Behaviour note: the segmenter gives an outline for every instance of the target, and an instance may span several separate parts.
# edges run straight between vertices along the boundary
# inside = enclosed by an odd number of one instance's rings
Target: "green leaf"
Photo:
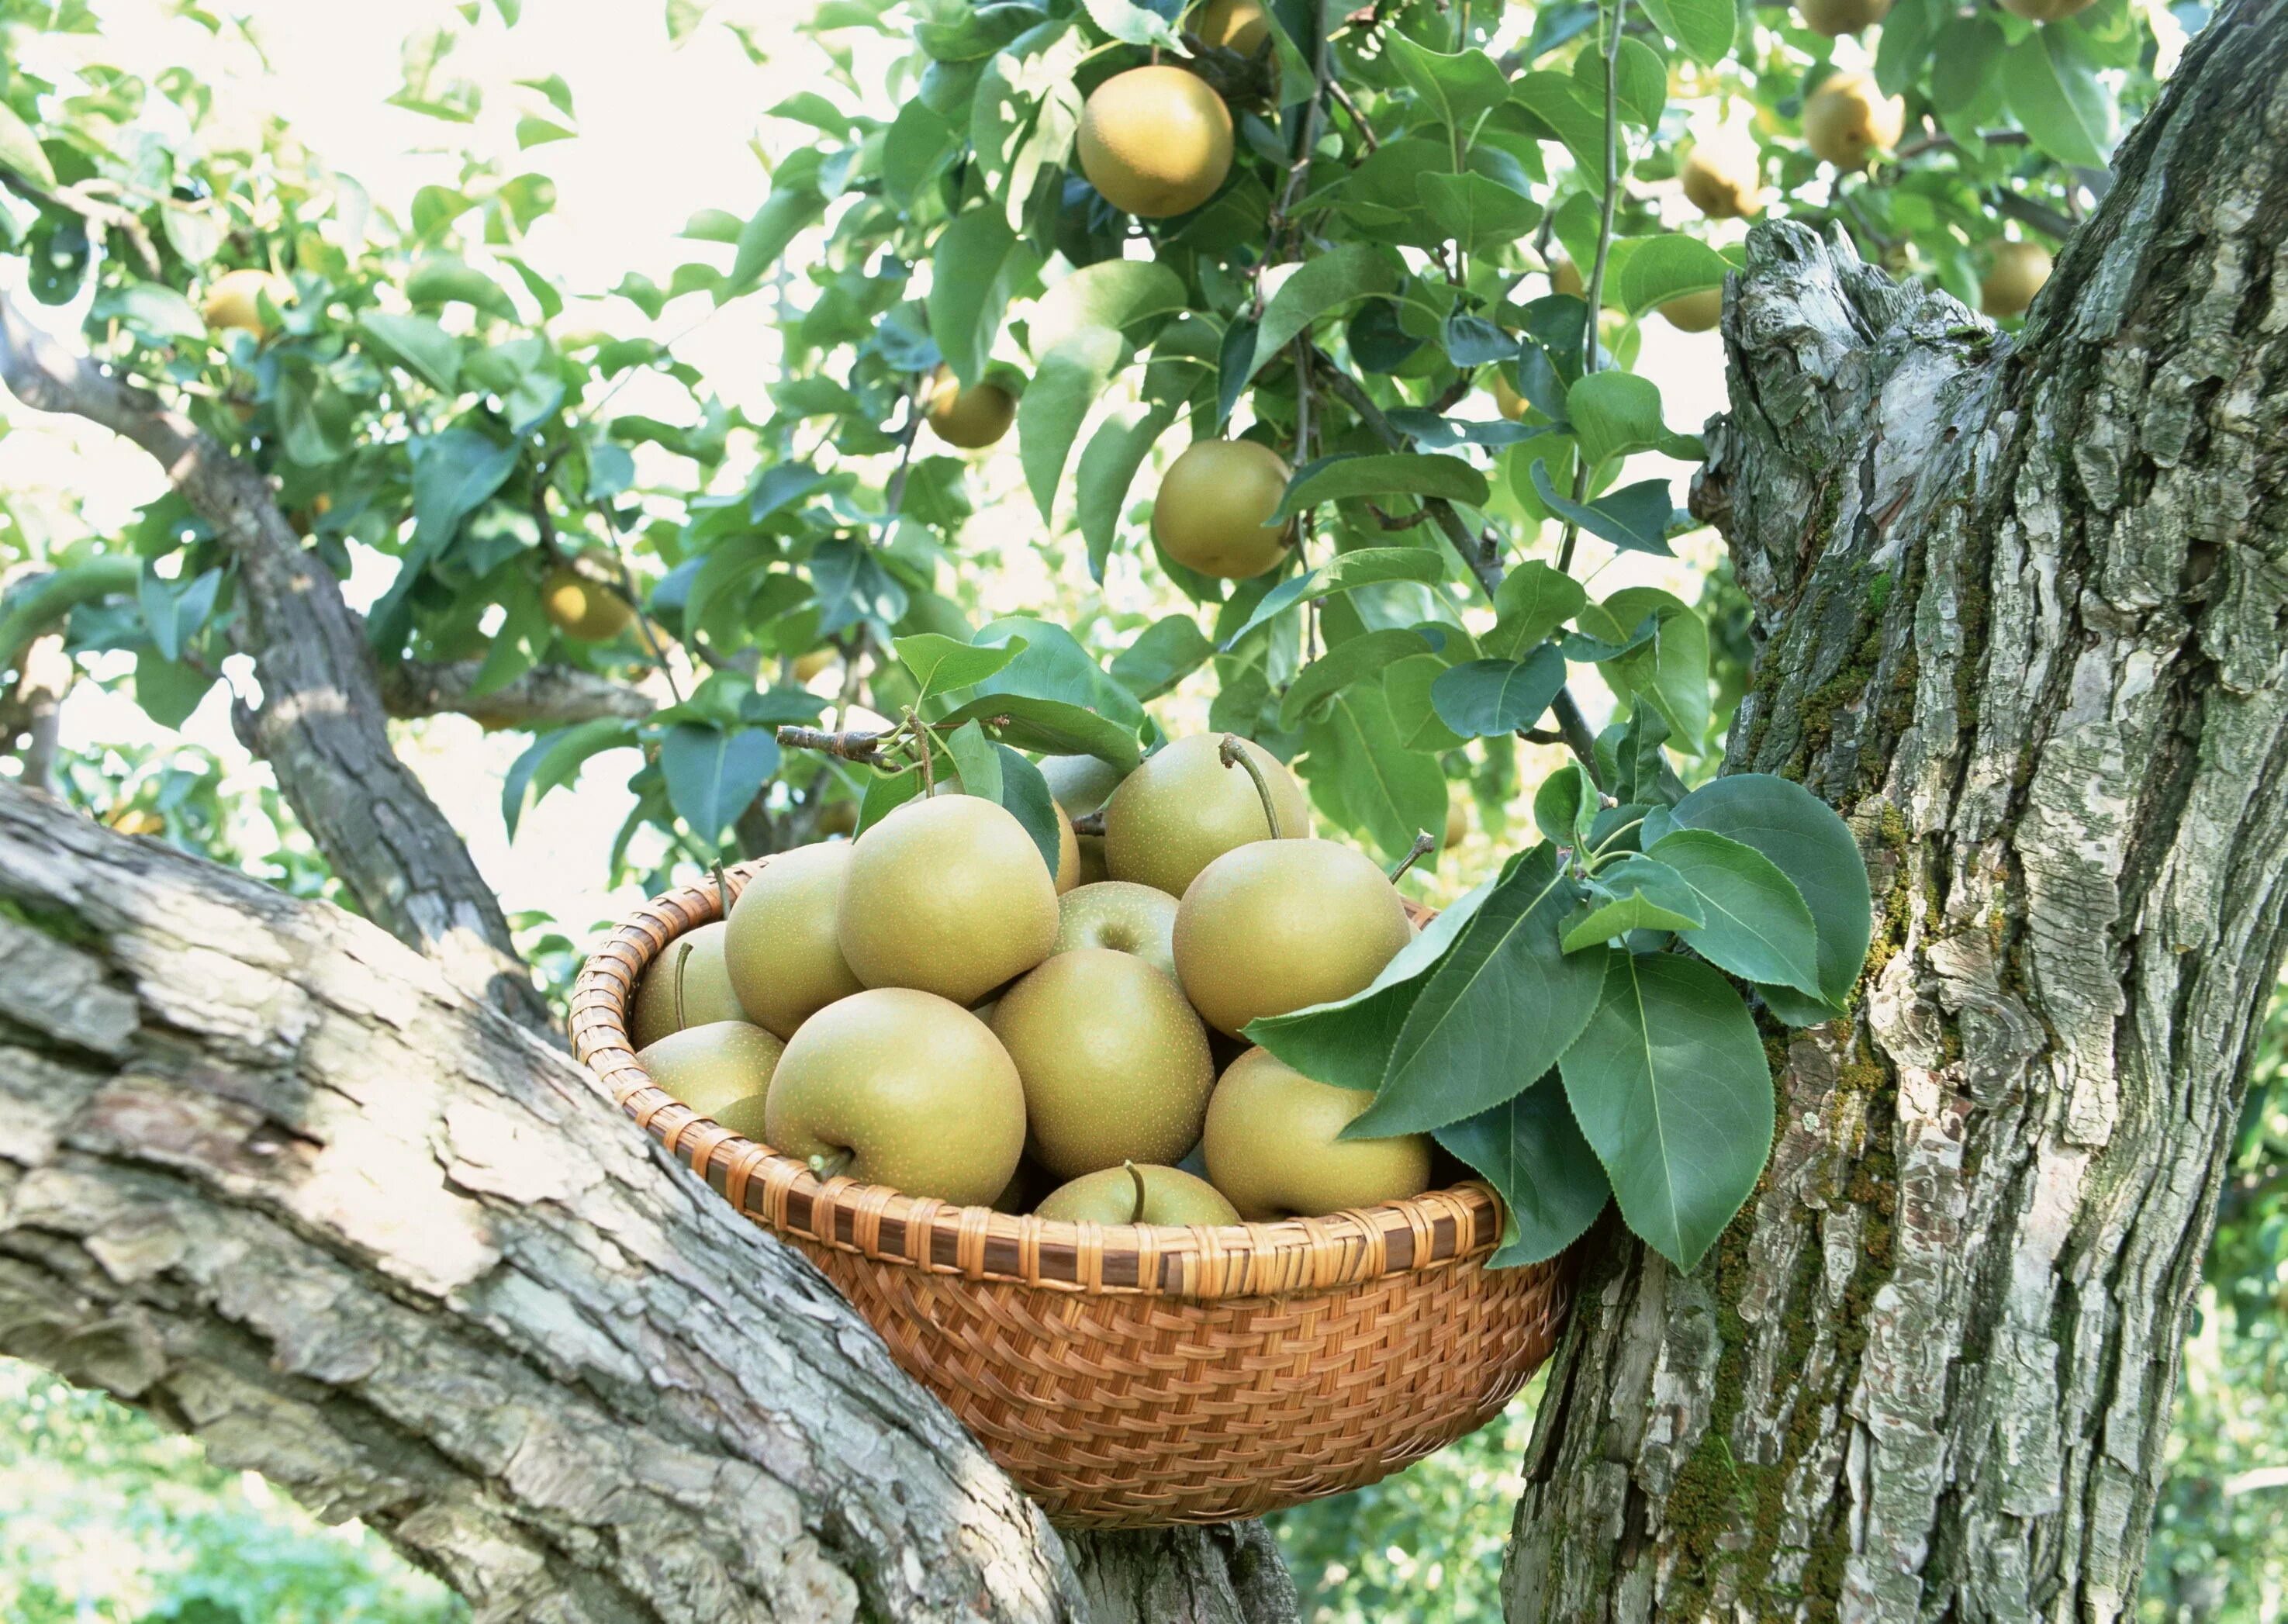
[[[1284,731],[1296,732],[1321,702],[1339,690],[1378,673],[1395,661],[1428,653],[1428,641],[1418,631],[1391,629],[1369,631],[1336,645],[1298,673],[1281,704],[1280,726]]]
[[[1630,854],[1609,863],[1596,874],[1592,892],[1601,892],[1606,899],[1593,902],[1587,912],[1568,923],[1561,942],[1567,953],[1577,952],[1639,930],[1674,931],[1696,929],[1706,921],[1698,899],[1672,869],[1641,856]]]
[[[1506,869],[1460,939],[1431,975],[1404,1020],[1375,1103],[1344,1131],[1345,1138],[1383,1137],[1442,1128],[1498,1105],[1546,1072],[1581,1034],[1597,1004],[1605,969],[1603,952],[1566,955],[1559,941],[1559,925],[1577,902],[1578,888],[1561,869],[1553,845],[1536,845]]]
[[[1668,725],[1676,748],[1694,755],[1700,754],[1711,719],[1708,633],[1696,611],[1669,594],[1654,588],[1631,588],[1615,593],[1599,607],[1606,620],[1602,629],[1585,619],[1584,629],[1599,637],[1623,633],[1652,616],[1656,622],[1652,641],[1611,661],[1608,673],[1660,714]]]
[[[1537,459],[1530,469],[1535,489],[1551,512],[1625,551],[1641,551],[1662,557],[1674,556],[1665,536],[1672,511],[1668,482],[1661,479],[1647,479],[1609,493],[1588,503],[1576,503],[1555,489],[1544,460]]]
[[[1577,580],[1541,561],[1529,560],[1512,569],[1496,590],[1494,603],[1497,617],[1495,627],[1480,641],[1483,651],[1495,659],[1521,661],[1585,606],[1588,595]]]
[[[660,743],[660,765],[672,809],[697,837],[712,844],[745,808],[779,764],[780,749],[770,731],[751,727],[731,733],[685,722],[670,727]]]
[[[540,733],[510,769],[504,782],[501,810],[506,833],[513,840],[524,811],[552,790],[573,781],[584,761],[605,749],[632,746],[636,740],[634,723],[622,718],[605,717]]]
[[[1164,19],[1132,0],[1082,0],[1082,4],[1093,24],[1111,38],[1130,44],[1163,46],[1180,52],[1182,49],[1180,41]]]
[[[1152,260],[1108,259],[1083,267],[1054,284],[1037,301],[1029,328],[1029,343],[1035,355],[1043,355],[1076,336],[1099,329],[1122,330],[1187,308],[1188,297],[1182,279],[1168,267]]]
[[[994,743],[986,738],[981,725],[970,720],[940,741],[959,779],[963,793],[997,803],[1002,799],[1002,775],[1000,759]]]
[[[1053,881],[1061,857],[1062,829],[1050,787],[1036,764],[1006,744],[995,743],[992,748],[997,758],[997,799],[1018,820],[1034,842]]]
[[[1620,269],[1614,284],[1621,307],[1633,316],[1641,316],[1661,305],[1684,295],[1721,286],[1732,265],[1701,240],[1678,232],[1641,240]]]
[[[1651,380],[1629,372],[1605,370],[1586,375],[1573,384],[1567,392],[1567,413],[1584,457],[1593,468],[1608,459],[1656,448],[1665,433],[1659,388]]]
[[[1119,332],[1109,328],[1084,328],[1044,355],[1019,404],[1018,421],[1021,463],[1030,492],[1045,523],[1053,522],[1054,503],[1073,442],[1100,393],[1129,357],[1129,346]]]
[[[1941,27],[1933,47],[1929,86],[1934,110],[1942,115],[1958,114],[1976,104],[1986,91],[2006,42],[2002,28],[1988,15],[1952,17]]]
[[[1657,123],[1667,101],[1668,67],[1661,53],[1641,40],[1625,36],[1619,43],[1615,105],[1622,123],[1649,131]],[[1601,111],[1605,62],[1601,50],[1584,50],[1575,59],[1573,73],[1585,98]]]
[[[1338,555],[1328,563],[1280,583],[1265,595],[1238,630],[1219,645],[1223,652],[1228,653],[1254,630],[1308,598],[1323,598],[1372,584],[1395,581],[1434,582],[1444,578],[1445,564],[1438,552],[1426,547],[1365,548]]]
[[[221,568],[211,568],[188,580],[163,580],[147,564],[139,581],[139,603],[151,638],[162,658],[171,661],[179,661],[190,640],[203,628],[211,614],[222,581]]]
[[[408,274],[402,288],[408,301],[417,305],[461,302],[482,312],[513,321],[516,308],[505,291],[489,277],[453,255],[434,254],[419,260]]]
[[[814,190],[775,190],[742,229],[735,249],[733,265],[718,295],[719,303],[752,288],[781,257],[800,232],[823,216],[827,200]]]
[[[194,667],[168,659],[153,649],[139,650],[135,663],[135,696],[138,703],[155,722],[166,728],[179,729],[186,723],[213,684],[212,676]]]
[[[1603,169],[1603,122],[1601,95],[1593,104],[1580,82],[1569,75],[1544,70],[1527,73],[1513,83],[1513,99],[1567,147],[1577,164],[1580,180],[1593,191],[1601,191]]]
[[[1387,250],[1355,242],[1314,257],[1286,275],[1267,302],[1243,379],[1251,377],[1315,321],[1359,298],[1394,292],[1401,284],[1403,273]]]
[[[854,838],[880,821],[898,806],[922,796],[925,788],[923,775],[918,766],[894,774],[874,774],[866,780],[854,831]]]
[[[1383,671],[1382,687],[1400,742],[1410,749],[1434,754],[1460,748],[1466,741],[1439,719],[1431,695],[1436,681],[1448,669],[1447,661],[1438,654],[1418,654],[1396,661]]]
[[[1403,747],[1379,687],[1362,685],[1338,690],[1327,700],[1324,716],[1309,725],[1304,737],[1314,776],[1331,769],[1345,808],[1386,858],[1394,860],[1408,853],[1418,833],[1443,830],[1449,790],[1436,759]]]
[[[1610,1192],[1602,1168],[1575,1120],[1559,1080],[1553,1073],[1506,1102],[1435,1131],[1438,1144],[1477,1171],[1501,1196],[1505,1211],[1502,1245],[1487,1262],[1489,1267],[1504,1268],[1540,1262],[1555,1256],[1584,1234],[1602,1211]]]
[[[1481,173],[1458,174],[1424,173],[1418,181],[1419,200],[1431,220],[1443,234],[1454,240],[1474,256],[1526,236],[1540,220],[1543,211],[1541,205]]]
[[[1581,850],[1586,843],[1588,831],[1601,806],[1595,782],[1577,759],[1571,759],[1547,778],[1536,793],[1532,810],[1537,827],[1548,841],[1558,845]]]
[[[2064,30],[2047,27],[2038,28],[2003,53],[2000,79],[2011,109],[2034,146],[2063,163],[2094,169],[2105,168],[2114,136],[2113,101],[2086,63],[2075,53]]]
[[[1770,860],[1794,884],[1811,914],[1816,931],[1817,986],[1828,1002],[1840,1007],[1856,984],[1871,939],[1871,899],[1865,866],[1853,834],[1831,809],[1798,784],[1768,774],[1737,774],[1716,779],[1687,796],[1670,810],[1674,828],[1703,828],[1749,845]]]
[[[1429,115],[1466,139],[1487,114],[1507,100],[1510,87],[1499,66],[1481,51],[1470,50],[1450,55],[1431,51],[1394,28],[1384,35],[1385,50]]]
[[[1491,880],[1473,889],[1444,909],[1407,943],[1368,986],[1350,997],[1248,1023],[1243,1034],[1305,1075],[1333,1086],[1369,1091],[1380,1086],[1393,1045],[1428,976],[1495,888]]]
[[[42,190],[53,192],[59,183],[57,177],[35,131],[4,101],[0,101],[0,166],[8,169]]]
[[[1011,296],[1019,242],[999,209],[986,205],[958,215],[940,235],[933,258],[933,281],[927,301],[930,330],[946,361],[964,387],[973,387],[981,378]]]
[[[981,647],[935,633],[924,633],[894,639],[896,654],[920,686],[916,703],[930,695],[973,686],[1007,667],[1028,646],[1024,638],[1013,637],[1001,646]]]
[[[514,135],[520,151],[551,142],[576,138],[576,131],[552,120],[535,115],[527,114],[519,118],[514,128]]]
[[[1108,415],[1084,449],[1076,473],[1076,518],[1086,546],[1092,578],[1100,582],[1136,474],[1156,442],[1175,419],[1175,405],[1127,408]]]
[[[978,693],[1016,695],[1057,701],[1097,712],[1132,734],[1144,722],[1143,707],[1126,688],[1109,677],[1067,629],[1050,622],[1027,616],[1006,616],[990,622],[973,634],[972,642],[981,647],[996,647],[1016,639],[1026,644],[1023,652],[1005,667],[974,685]],[[1128,759],[1133,763],[1132,739]]]
[[[514,82],[519,86],[536,91],[560,113],[567,119],[575,117],[575,107],[572,92],[568,84],[560,75],[552,73],[543,77],[520,79]],[[504,4],[502,8],[504,20],[512,25],[516,18],[510,14],[512,8]]]
[[[443,392],[453,393],[457,386],[460,361],[459,344],[433,318],[370,311],[361,315],[358,323],[361,332],[388,358],[398,361]]]
[[[1695,1267],[1752,1191],[1772,1148],[1774,1096],[1769,1068],[1754,1024],[1735,990],[1712,967],[1678,955],[1608,953],[1602,991],[1589,1022],[1561,1061],[1561,1074],[1575,1116],[1606,1170],[1625,1220],[1653,1249],[1684,1271]]]
[[[1134,733],[1088,709],[1058,701],[1009,694],[989,694],[965,702],[941,720],[951,724],[1007,718],[997,730],[1002,741],[1041,755],[1092,755],[1125,772],[1134,769],[1141,757]]]
[[[433,551],[448,544],[463,519],[501,487],[516,463],[520,454],[517,445],[499,445],[475,430],[455,428],[410,442],[415,543]]]
[[[1927,59],[1939,28],[1952,10],[1945,0],[1898,0],[1883,20],[1875,57],[1874,72],[1879,88],[1887,97],[1898,95],[1915,81],[1924,62]]]
[[[1545,642],[1533,649],[1523,661],[1479,660],[1456,665],[1437,679],[1432,689],[1432,701],[1441,720],[1455,733],[1466,737],[1495,737],[1531,726],[1545,713],[1566,682],[1566,661],[1554,646]]]
[[[1665,36],[1674,42],[1702,67],[1713,67],[1731,52],[1737,13],[1734,0],[1642,0],[1642,10]]]
[[[208,332],[199,311],[181,294],[160,282],[133,281],[101,291],[95,301],[92,313],[99,317],[116,316],[156,341],[204,342]]]
[[[1274,523],[1328,501],[1371,496],[1410,495],[1443,498],[1478,507],[1487,501],[1490,493],[1483,473],[1459,457],[1435,454],[1394,452],[1339,456],[1322,459],[1297,471],[1272,519]]]
[[[1650,843],[1645,856],[1667,866],[1698,899],[1705,919],[1687,944],[1721,970],[1751,981],[1787,985],[1815,997],[1819,995],[1815,923],[1796,884],[1773,862],[1751,846],[1708,830],[1681,828]]]
[[[1190,615],[1173,613],[1155,622],[1111,660],[1110,674],[1140,701],[1149,701],[1168,692],[1214,654],[1214,646]]]

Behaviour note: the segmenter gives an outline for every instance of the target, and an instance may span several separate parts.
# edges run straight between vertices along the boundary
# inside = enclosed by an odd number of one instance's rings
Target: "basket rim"
[[[725,915],[724,889],[735,897],[771,860],[766,857],[726,868],[720,890],[711,880],[655,896],[614,929],[584,962],[571,994],[568,1029],[576,1055],[602,1082],[624,1111],[749,1216],[772,1229],[881,1263],[1068,1291],[1172,1295],[1204,1300],[1327,1290],[1473,1261],[1499,1244],[1503,1213],[1490,1187],[1479,1181],[1325,1216],[1215,1226],[1110,1225],[1003,1214],[985,1207],[961,1207],[841,1176],[822,1182],[806,1163],[720,1126],[655,1086],[636,1055],[626,1026],[626,1009],[643,972],[673,939]]]

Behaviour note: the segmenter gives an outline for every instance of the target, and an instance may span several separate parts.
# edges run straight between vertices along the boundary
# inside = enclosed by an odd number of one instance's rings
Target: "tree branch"
[[[441,714],[466,715],[491,728],[542,729],[610,717],[639,721],[658,709],[658,702],[640,690],[574,667],[540,665],[508,684],[481,695],[473,692],[483,662],[474,660],[443,663],[401,661],[382,668],[378,681],[382,703],[391,717],[409,718]]]
[[[78,416],[117,433],[151,454],[191,508],[207,521],[237,561],[249,617],[249,642],[266,700],[249,728],[253,748],[269,762],[297,814],[364,911],[394,935],[437,959],[455,979],[538,1031],[553,1023],[517,955],[501,907],[455,831],[389,744],[377,673],[359,619],[343,600],[338,581],[307,551],[277,508],[269,482],[155,397],[55,343],[0,296],[0,381],[33,409]]]

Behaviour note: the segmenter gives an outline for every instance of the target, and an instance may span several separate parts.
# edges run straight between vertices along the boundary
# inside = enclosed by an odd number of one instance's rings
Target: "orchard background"
[[[459,835],[544,997],[559,1005],[584,943],[632,902],[715,861],[847,828],[865,776],[778,747],[777,725],[895,716],[904,699],[886,638],[1024,616],[1065,627],[1171,734],[1234,726],[1299,757],[1323,821],[1386,858],[1458,806],[1458,838],[1407,882],[1427,902],[1451,900],[1531,835],[1533,791],[1569,757],[1536,717],[1467,740],[1392,675],[1414,646],[1348,675],[1332,714],[1282,704],[1308,665],[1347,641],[1442,624],[1480,638],[1497,622],[1465,557],[1247,624],[1286,568],[1230,588],[1168,569],[1149,540],[1150,492],[1203,408],[1280,446],[1384,461],[1316,508],[1301,566],[1378,547],[1441,548],[1433,502],[1458,503],[1508,562],[1573,557],[1594,598],[1649,588],[1705,622],[1704,659],[1641,679],[1577,656],[1565,674],[1593,729],[1651,706],[1673,723],[1672,764],[1688,784],[1714,773],[1752,652],[1749,612],[1716,535],[1685,512],[1702,421],[1726,407],[1723,338],[1661,316],[1737,265],[1750,219],[1704,218],[1677,178],[1692,151],[1752,153],[1763,190],[1752,214],[1845,234],[1864,259],[1975,306],[1998,257],[2060,242],[2104,197],[2115,142],[2154,102],[2207,9],[2110,0],[2042,25],[1996,9],[1900,0],[1874,28],[1830,38],[1783,8],[1685,0],[1613,7],[1390,1],[1325,12],[1343,96],[1315,94],[1307,6],[1282,4],[1272,46],[1198,58],[1238,110],[1239,180],[1164,238],[1178,290],[1107,279],[1084,309],[1053,292],[1077,267],[1154,259],[1064,165],[1084,83],[1109,67],[1188,51],[1179,6],[1130,0],[972,8],[965,0],[670,0],[663,11],[534,0],[378,9],[0,1],[0,264],[23,320],[127,368],[274,481],[279,511],[340,584],[381,664],[391,744]],[[371,883],[290,807],[265,733],[240,566],[146,454],[97,425],[0,401],[0,669],[13,672],[5,766],[109,825],[228,862],[294,894],[354,902]],[[464,1604],[358,1529],[324,1531],[252,1473],[228,1473],[109,1402],[12,1364],[0,1390],[0,1609],[13,1620],[444,1620]],[[2288,1255],[2288,1023],[2266,1025],[2208,1250],[2140,1616],[2260,1620],[2288,1607],[2288,1382],[2278,1337]],[[1537,1384],[1495,1426],[1385,1485],[1275,1519],[1309,1618],[1492,1619]],[[1633,376],[1585,470],[1570,432],[1511,438],[1492,390],[1533,321],[1561,260],[1602,276],[1601,368]],[[1334,266],[1304,313],[1326,348],[1414,417],[1386,444],[1353,419],[1321,444],[1289,374],[1233,359],[1232,332],[1277,308],[1285,261]],[[918,384],[943,360],[1044,393],[991,453],[965,455],[917,425]],[[1903,127],[1866,169],[1837,170],[1807,150],[1805,97],[1851,73],[1903,98]],[[565,633],[544,602],[567,565],[645,611],[596,639]],[[210,330],[200,305],[226,266],[267,273],[259,332]],[[1451,140],[1442,187],[1395,196],[1389,148]],[[1580,505],[1650,481],[1670,493],[1658,510]],[[1473,51],[1508,82],[1472,116],[1455,108],[1485,89]]]

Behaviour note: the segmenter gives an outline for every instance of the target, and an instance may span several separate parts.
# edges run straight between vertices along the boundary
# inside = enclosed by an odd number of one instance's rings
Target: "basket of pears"
[[[1489,1270],[1504,1224],[1499,1200],[1423,1136],[1344,1139],[1372,1093],[1317,1082],[1240,1036],[1251,1022],[1360,994],[1415,940],[1421,917],[1363,852],[1310,836],[1305,792],[1275,756],[1237,738],[1199,735],[1168,743],[1124,777],[1086,757],[1043,761],[1057,820],[1056,860],[1003,804],[942,782],[841,839],[787,851],[651,902],[589,961],[572,1001],[575,1045],[633,1117],[743,1213],[803,1250],[1061,1526],[1135,1527],[1245,1517],[1376,1481],[1490,1419],[1549,1354],[1567,1303],[1563,1262]]]

